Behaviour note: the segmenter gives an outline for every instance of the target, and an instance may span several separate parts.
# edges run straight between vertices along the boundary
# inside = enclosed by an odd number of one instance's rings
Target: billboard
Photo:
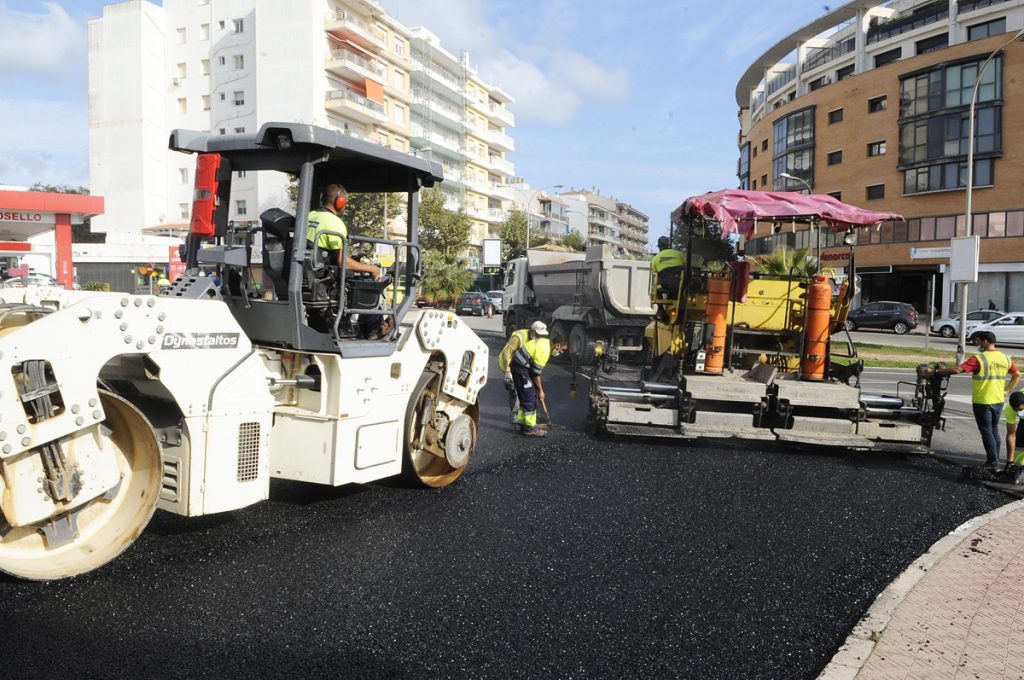
[[[501,250],[502,243],[501,239],[483,239],[483,261],[482,263],[484,267],[500,267],[502,263]]]

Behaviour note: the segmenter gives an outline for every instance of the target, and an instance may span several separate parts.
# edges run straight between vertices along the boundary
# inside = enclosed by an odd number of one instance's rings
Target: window
[[[942,163],[905,170],[905,180],[904,193],[911,194],[956,189],[967,186],[967,165],[965,160]],[[975,170],[973,186],[990,186],[994,184],[993,167],[993,159],[975,159]]]
[[[219,56],[218,59],[218,65],[223,67],[226,63],[226,57],[224,56]]]
[[[177,79],[184,79],[187,74],[187,67],[186,63],[177,63],[175,71]]]
[[[189,180],[189,172],[188,168],[178,168],[179,178],[179,184],[188,184]]]
[[[241,134],[245,133],[245,127],[235,127],[234,129],[234,133],[237,134]]]
[[[948,33],[944,33],[939,35],[917,41],[915,44],[915,54],[920,55],[946,48],[948,45]]]
[[[235,106],[241,106],[245,104],[244,91],[235,91],[233,94],[233,102]]]
[[[977,79],[980,60],[943,67],[939,67],[931,71],[902,79],[900,83],[900,118],[908,117],[952,107],[969,105]],[[997,56],[985,71],[978,89],[977,103],[992,101],[1001,98],[1001,57]]]
[[[199,39],[204,41],[209,39],[210,31],[210,26],[208,23],[200,24],[199,33]]]
[[[763,140],[762,139],[761,148],[762,151],[766,151],[768,148],[768,140],[767,138]]]
[[[226,100],[226,96],[224,92],[220,92],[219,95],[219,97],[220,101],[224,101]]]
[[[202,95],[201,98],[203,111],[209,111],[211,107],[210,102],[210,95]]]
[[[841,164],[843,159],[843,154],[842,150],[837,150],[827,154],[827,161],[829,166]]]
[[[186,98],[182,97],[177,99],[177,109],[179,114],[183,114],[187,113],[187,102]]]
[[[232,20],[232,24],[233,28],[233,32],[237,34],[244,32],[244,23],[243,19],[240,18]]]
[[[829,124],[833,124],[838,123],[843,121],[843,109],[839,108],[828,112],[828,120]]]
[[[236,176],[238,178],[243,179],[241,178],[246,178],[246,171],[237,171]]]
[[[740,181],[740,188],[744,189],[748,188],[750,167],[750,152],[751,146],[749,142],[744,144],[740,148],[740,155],[737,170],[737,175]]]
[[[394,104],[392,111],[392,117],[394,122],[400,125],[404,125],[406,122],[406,112],[404,107],[398,104]]]
[[[821,88],[830,83],[828,76],[821,76],[821,77],[812,81],[808,85],[810,91],[814,91]]]
[[[969,143],[969,111],[960,111],[911,121],[900,126],[900,163],[911,163],[938,159],[948,157],[967,156]],[[976,110],[975,133],[975,153],[981,154],[1001,152],[1001,107],[987,107]]]
[[[815,107],[810,106],[783,117],[775,122],[773,128],[774,139],[773,144],[772,181],[773,188],[782,190],[803,189],[803,183],[781,177],[785,173],[800,178],[813,186],[814,128]]]
[[[842,192],[840,191],[835,191],[833,192],[828,192],[827,196],[828,195],[836,199],[836,200],[842,200]]]
[[[752,151],[752,155],[755,159],[757,156],[758,151],[756,146],[754,146]]]
[[[971,41],[980,39],[995,35],[998,35],[1006,32],[1006,19],[1004,17],[998,19],[975,25],[969,26],[967,30],[967,40]]]
[[[180,27],[176,29],[176,44],[185,44],[187,35],[185,27]]]
[[[236,200],[236,215],[243,215],[247,214],[247,209],[246,200]]]
[[[882,140],[867,144],[867,156],[870,157],[885,155],[886,151],[886,140]]]
[[[393,47],[394,52],[398,57],[404,58],[406,47],[404,41],[396,40]]]
[[[240,70],[244,69],[244,55],[234,55],[233,59],[234,63],[234,70]]]
[[[752,187],[753,190],[757,190],[758,186],[757,179],[753,180]]]
[[[866,188],[866,200],[875,200],[884,199],[885,195],[885,184],[878,184],[876,185],[871,185]]]
[[[871,113],[881,112],[887,109],[887,96],[880,96],[868,100],[868,112]]]
[[[210,74],[210,63],[209,59],[201,59],[201,75],[205,76]]]
[[[902,47],[897,47],[897,48],[878,54],[874,58],[874,65],[876,69],[880,67],[898,60],[902,57]]]
[[[766,188],[768,183],[767,178],[767,174],[763,174],[761,177],[761,184],[762,188]]]
[[[220,20],[219,22],[218,20],[218,29],[220,30],[224,30],[226,25],[224,20]]]
[[[222,135],[226,134],[226,129],[224,128],[219,128],[219,134]]]
[[[855,65],[851,64],[851,65],[841,68],[836,71],[836,82],[844,80],[854,75],[855,69]]]
[[[178,203],[179,211],[179,218],[188,220],[189,216],[189,203]]]

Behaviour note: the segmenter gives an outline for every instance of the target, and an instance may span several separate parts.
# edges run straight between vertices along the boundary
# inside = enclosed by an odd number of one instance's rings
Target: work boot
[[[536,437],[547,437],[547,431],[537,427],[533,428],[524,428],[522,432],[523,436]]]
[[[519,434],[523,434],[525,429],[525,425],[519,422],[515,422],[513,423],[515,432]]]

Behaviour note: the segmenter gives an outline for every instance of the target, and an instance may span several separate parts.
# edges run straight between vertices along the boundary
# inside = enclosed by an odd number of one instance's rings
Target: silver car
[[[490,299],[494,309],[495,313],[501,314],[503,311],[503,290],[491,290],[486,292],[486,294]]]

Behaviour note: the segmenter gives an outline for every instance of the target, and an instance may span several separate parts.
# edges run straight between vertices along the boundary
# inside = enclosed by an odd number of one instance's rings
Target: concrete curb
[[[930,569],[963,541],[967,536],[994,520],[1019,509],[1024,509],[1024,499],[1010,503],[985,514],[969,520],[952,531],[934,544],[880,593],[865,615],[854,627],[845,641],[819,676],[817,680],[851,680],[856,677],[872,653],[878,639],[885,629],[898,607],[904,599]]]

